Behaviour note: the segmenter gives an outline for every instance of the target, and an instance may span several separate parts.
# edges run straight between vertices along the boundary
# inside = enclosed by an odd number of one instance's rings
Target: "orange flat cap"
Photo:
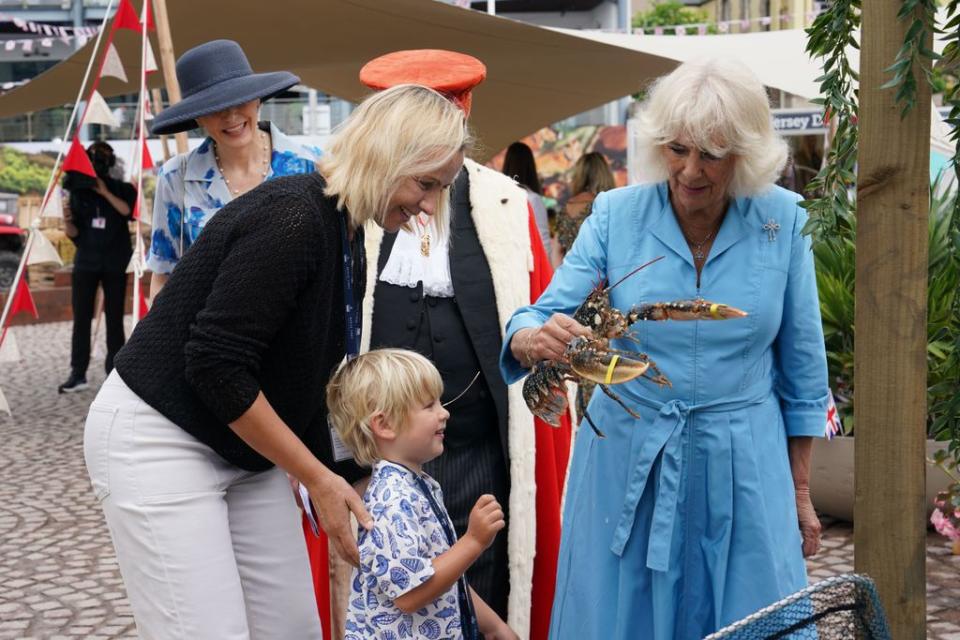
[[[457,104],[469,115],[472,99],[471,90],[482,82],[486,76],[486,67],[480,60],[468,55],[451,51],[434,49],[399,50],[368,61],[361,70],[359,76],[361,82],[374,90],[382,90],[400,84],[417,84],[429,87],[443,94]]]

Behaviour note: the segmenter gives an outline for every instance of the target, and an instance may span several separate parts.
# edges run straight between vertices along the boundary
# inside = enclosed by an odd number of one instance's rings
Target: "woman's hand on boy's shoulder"
[[[340,556],[354,566],[359,566],[359,551],[353,534],[349,516],[350,512],[354,514],[361,526],[369,530],[373,525],[373,521],[366,509],[361,498],[350,484],[340,476],[328,471],[307,487],[322,527],[334,545]]]

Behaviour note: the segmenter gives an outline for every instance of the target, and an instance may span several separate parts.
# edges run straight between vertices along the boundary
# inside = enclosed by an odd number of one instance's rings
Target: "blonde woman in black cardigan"
[[[92,484],[105,512],[141,638],[321,638],[321,630],[298,513],[289,491],[287,472],[308,488],[328,536],[342,555],[356,564],[357,550],[349,525],[350,511],[365,525],[370,519],[348,481],[360,474],[354,465],[336,465],[324,401],[325,383],[346,354],[358,350],[363,273],[362,226],[368,219],[393,232],[418,213],[444,215],[448,187],[460,169],[470,139],[461,110],[433,90],[405,84],[371,96],[359,106],[333,140],[318,173],[277,178],[232,201],[213,218],[175,270],[150,311],[116,359],[116,367],[90,408],[83,443]]]

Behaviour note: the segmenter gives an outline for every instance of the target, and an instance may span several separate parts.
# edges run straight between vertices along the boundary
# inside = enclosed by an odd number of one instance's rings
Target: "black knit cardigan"
[[[333,465],[326,416],[325,385],[345,353],[345,320],[341,230],[335,199],[325,196],[323,177],[315,173],[276,178],[226,205],[210,221],[180,261],[149,312],[116,357],[115,365],[121,378],[142,400],[233,464],[247,470],[265,470],[272,465],[242,441],[227,425],[248,410],[261,390],[284,421],[322,461],[352,480],[362,473],[353,464]],[[357,262],[364,245],[360,231],[353,238],[355,296],[363,295],[365,275]]]

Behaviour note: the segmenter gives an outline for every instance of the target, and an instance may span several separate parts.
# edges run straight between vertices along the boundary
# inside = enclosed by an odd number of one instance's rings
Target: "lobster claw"
[[[539,363],[532,374],[523,381],[522,394],[525,401],[532,414],[555,427],[560,427],[560,417],[567,412],[568,402],[565,385],[561,374],[556,370],[554,365]]]
[[[600,352],[590,349],[570,354],[571,369],[580,376],[595,383],[608,385],[626,382],[642,376],[650,368],[651,364],[649,360],[640,360],[607,352]]]

